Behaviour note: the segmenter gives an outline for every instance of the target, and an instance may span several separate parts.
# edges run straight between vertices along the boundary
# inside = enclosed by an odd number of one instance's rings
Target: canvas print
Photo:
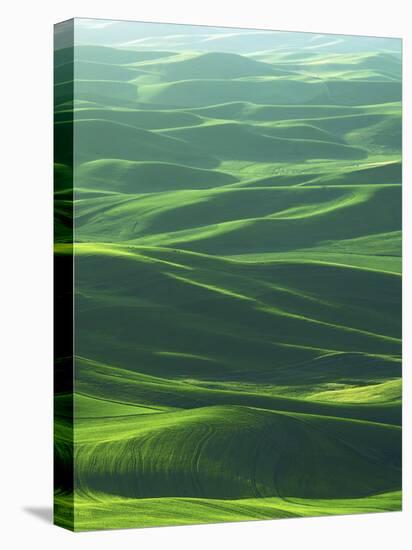
[[[55,26],[55,523],[76,531],[395,511],[401,509],[401,47],[400,39],[84,19],[74,19]]]

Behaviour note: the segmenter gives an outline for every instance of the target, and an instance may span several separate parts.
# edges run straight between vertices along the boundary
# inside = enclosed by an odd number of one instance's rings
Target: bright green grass
[[[246,377],[246,383],[230,383],[225,382],[213,385],[201,384],[197,381],[174,380],[146,375],[77,357],[76,364],[79,374],[78,391],[83,394],[90,395],[102,400],[102,408],[106,410],[113,405],[111,401],[122,402],[129,407],[128,413],[135,413],[130,407],[137,407],[136,414],[140,414],[141,409],[148,413],[147,408],[153,412],[177,409],[195,409],[216,404],[247,406],[281,411],[322,415],[340,418],[350,418],[394,424],[399,424],[399,413],[397,405],[390,402],[371,403],[358,399],[357,403],[351,404],[327,402],[323,403],[321,399],[316,402],[277,394],[276,387],[271,393],[260,387],[248,385]],[[333,368],[333,364],[321,362],[318,368]],[[358,367],[367,367],[367,361],[358,361]],[[320,389],[326,383],[321,379],[316,387]],[[399,366],[394,363],[393,373]],[[289,387],[289,394],[293,393],[293,388]],[[310,388],[310,380],[307,382]],[[338,363],[338,368],[342,366]]]
[[[400,442],[401,432],[399,428],[391,425],[323,416],[280,412],[235,405],[205,407],[171,412],[125,416],[120,423],[118,418],[78,419],[75,427],[76,487],[81,492],[95,491],[135,498],[170,496],[202,496],[208,498],[244,498],[273,496],[315,498],[354,498],[396,489],[400,482],[401,447]],[[306,450],[303,456],[296,453],[302,444]],[[388,456],[388,449],[393,449],[392,455]]]
[[[138,43],[122,35],[121,48],[85,45],[75,47],[75,99],[71,105],[72,67],[67,49],[56,52],[55,269],[75,274],[75,395],[64,384],[55,399],[56,471],[61,482],[55,494],[55,522],[76,530],[88,530],[401,510],[401,183],[402,179],[400,54],[396,40],[319,36],[304,34],[203,30],[209,34],[147,35],[139,24]],[[64,356],[57,361],[57,373],[71,373],[71,362]],[[74,455],[75,471],[73,495],[71,464]],[[74,135],[74,166],[70,151]]]
[[[78,531],[101,529],[109,529],[210,523],[323,516],[349,514],[375,513],[402,510],[402,493],[397,491],[356,499],[301,499],[263,498],[228,500],[175,497],[136,499],[96,494],[75,496],[75,525],[73,526],[67,509],[71,506],[71,499],[62,495],[57,495],[55,501],[55,511],[58,521],[70,529]]]
[[[401,380],[394,380],[392,381],[388,381],[381,384],[375,384],[363,387],[347,388],[342,390],[330,391],[326,391],[312,395],[311,399],[323,401],[344,402],[350,403],[363,402],[373,403],[386,402],[400,402],[402,391],[402,384]]]

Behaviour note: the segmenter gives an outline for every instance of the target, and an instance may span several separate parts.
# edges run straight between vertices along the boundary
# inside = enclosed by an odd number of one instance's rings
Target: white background
[[[73,534],[51,525],[52,463],[52,51],[53,23],[75,16],[263,28],[294,31],[310,31],[404,37],[404,252],[411,243],[411,195],[408,178],[410,168],[411,26],[408,0],[255,0],[244,3],[239,0],[146,0],[61,0],[24,3],[19,0],[9,0],[3,4],[0,33],[1,46],[0,83],[0,127],[2,134],[0,217],[1,266],[0,270],[1,364],[0,538],[3,548],[10,549],[27,547],[97,549],[126,547],[209,550],[255,548],[360,550],[409,547],[412,532],[411,471],[409,467],[411,444],[409,418],[412,410],[410,364],[411,323],[407,320],[411,291],[405,284],[411,277],[410,259],[406,255],[404,264],[404,423],[405,429],[404,512],[400,513],[308,519],[297,519],[202,526],[159,528]]]

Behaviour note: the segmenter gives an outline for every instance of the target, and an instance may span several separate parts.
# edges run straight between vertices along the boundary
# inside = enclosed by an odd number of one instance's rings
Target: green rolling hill
[[[402,223],[401,53],[399,40],[391,39],[190,27],[119,22],[98,29],[85,22],[77,28],[74,54],[67,46],[55,51],[55,257],[57,273],[69,273],[74,251],[75,305],[74,389],[71,393],[71,363],[67,353],[56,357],[55,433],[57,476],[55,521],[74,530],[200,523],[401,510],[402,340]]]
[[[122,193],[138,194],[142,193],[165,192],[169,191],[171,186],[175,190],[184,189],[212,189],[238,182],[236,177],[218,171],[194,168],[183,165],[160,162],[151,162],[125,161],[118,159],[102,159],[84,163],[78,169],[79,185],[89,189]]]
[[[120,429],[118,420],[86,420],[84,429],[79,430],[76,475],[79,488],[83,492],[93,491],[139,498],[160,497],[249,498],[258,497],[353,498],[397,489],[400,482],[400,455],[387,456],[387,447],[399,448],[400,429],[392,427],[331,418],[281,413],[232,405],[228,406],[215,406],[180,412],[150,413],[150,423],[146,414],[123,418]],[[228,466],[224,478],[216,466],[223,462]],[[360,452],[356,448],[365,438],[369,445]],[[305,447],[305,455],[298,453],[301,446]],[[272,471],[276,463],[276,476]]]

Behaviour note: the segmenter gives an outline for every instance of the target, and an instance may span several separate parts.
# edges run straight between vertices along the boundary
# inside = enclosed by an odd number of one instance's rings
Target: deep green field
[[[74,396],[70,388],[71,360],[63,353],[57,357],[56,372],[59,379],[56,397],[56,523],[75,530],[104,529],[401,510],[401,41],[390,39],[130,23],[92,24],[91,20],[75,20],[74,60],[69,46],[55,52],[55,220],[57,269],[70,272],[73,249],[75,286]]]

